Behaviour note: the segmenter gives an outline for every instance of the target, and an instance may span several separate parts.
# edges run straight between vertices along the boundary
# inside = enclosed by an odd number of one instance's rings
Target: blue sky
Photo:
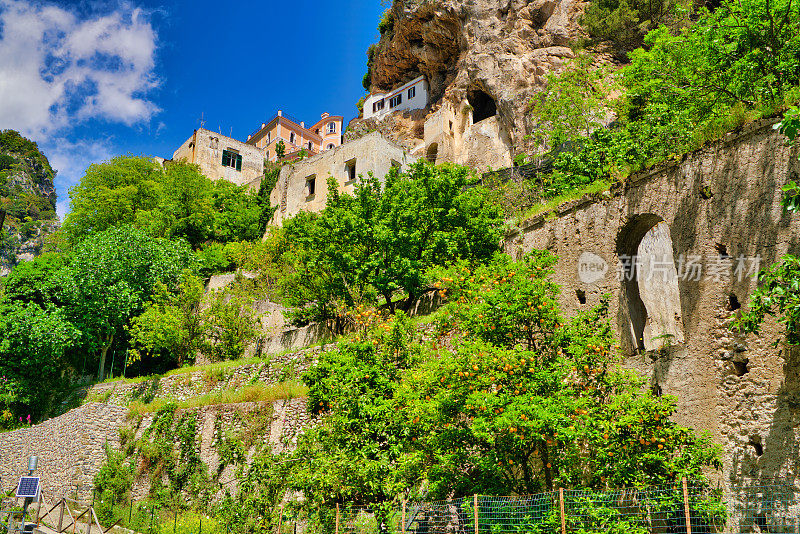
[[[311,123],[324,111],[345,116],[345,122],[356,116],[355,102],[365,93],[360,83],[365,69],[367,47],[378,39],[377,24],[384,7],[379,0],[348,0],[343,2],[292,0],[286,3],[232,0],[223,3],[206,0],[64,1],[0,0],[0,129],[14,128],[36,141],[58,171],[56,182],[60,216],[68,210],[68,188],[78,182],[88,164],[121,154],[168,156],[197,128],[202,114],[206,128],[243,139],[278,109]]]

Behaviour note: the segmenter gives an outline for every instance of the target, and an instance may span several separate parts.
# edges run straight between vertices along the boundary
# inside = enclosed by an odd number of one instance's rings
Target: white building
[[[421,109],[426,107],[428,102],[428,84],[423,75],[405,84],[386,93],[378,92],[370,94],[364,102],[363,113],[363,118],[381,118],[390,112],[395,111],[413,109]]]

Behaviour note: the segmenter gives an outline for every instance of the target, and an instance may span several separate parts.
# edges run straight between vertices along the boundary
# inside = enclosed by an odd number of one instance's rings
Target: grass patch
[[[175,402],[169,399],[158,399],[150,403],[135,401],[128,406],[129,418],[138,418],[147,413],[156,412],[171,402],[179,409],[189,409],[222,404],[237,404],[251,402],[265,402],[270,403],[277,400],[303,397],[308,394],[308,388],[301,381],[289,381],[271,385],[259,384],[251,384],[235,390],[228,390],[212,393],[181,401]]]
[[[555,210],[562,203],[579,199],[588,194],[596,194],[607,190],[611,187],[611,182],[602,180],[590,184],[582,188],[566,191],[559,195],[548,200],[547,202],[535,205],[521,212],[512,219],[514,224],[517,225],[530,218],[540,214]]]

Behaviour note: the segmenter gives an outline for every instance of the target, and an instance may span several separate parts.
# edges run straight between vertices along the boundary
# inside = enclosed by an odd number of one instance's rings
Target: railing
[[[102,526],[92,505],[87,505],[75,500],[64,497],[60,498],[48,498],[43,491],[36,504],[35,513],[30,512],[32,523],[38,526],[43,524],[59,533],[68,532],[74,534],[106,534],[112,529],[119,524],[119,520],[106,528]]]

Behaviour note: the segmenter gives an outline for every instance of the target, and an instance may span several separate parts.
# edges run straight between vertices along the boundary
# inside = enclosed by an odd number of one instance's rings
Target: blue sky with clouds
[[[324,111],[345,116],[346,122],[356,115],[355,102],[365,93],[361,85],[368,45],[378,40],[377,24],[384,7],[379,0],[348,0],[343,2],[296,0],[287,2],[231,0],[227,2],[204,0],[64,1],[0,0],[0,129],[14,128],[36,141],[58,171],[56,181],[60,216],[68,210],[68,189],[78,181],[89,164],[120,154],[168,156],[197,128],[202,114],[207,128],[243,139],[278,109],[311,123]]]

